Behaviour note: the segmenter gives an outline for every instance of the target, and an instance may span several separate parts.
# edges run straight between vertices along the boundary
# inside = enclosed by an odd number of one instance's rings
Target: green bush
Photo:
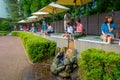
[[[89,49],[85,51],[84,51],[79,55],[78,59],[78,63],[79,69],[78,73],[80,80],[120,80],[120,55],[118,54],[113,53],[115,52],[106,52],[102,50],[94,49]]]
[[[4,36],[8,34],[8,32],[6,31],[0,31],[0,36]]]
[[[4,20],[0,22],[0,31],[10,31],[11,29],[10,24],[8,20]]]
[[[12,32],[13,37],[14,36],[16,36],[20,37],[24,45],[30,59],[31,60],[33,61],[31,62],[38,62],[43,60],[44,59],[49,58],[49,57],[54,55],[56,47],[56,43],[47,39],[44,38],[40,36],[36,36],[32,34],[25,32],[16,32],[18,31],[14,32],[16,31]]]

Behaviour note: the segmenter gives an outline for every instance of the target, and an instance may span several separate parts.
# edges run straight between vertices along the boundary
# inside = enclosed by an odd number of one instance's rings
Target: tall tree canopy
[[[50,3],[54,1],[54,2],[58,0],[6,0],[9,2],[8,5],[9,7],[10,5],[11,11],[11,15],[14,19],[15,18],[17,17],[17,19],[19,19],[18,17],[25,16],[23,17],[25,18],[31,16],[31,13],[35,12],[44,7]],[[119,4],[120,6],[120,1],[118,0],[92,0],[92,2],[82,6],[77,6],[76,9],[76,13],[77,15],[75,16],[86,16],[90,15],[103,13],[106,12],[116,11],[120,10]],[[64,5],[70,8],[70,13],[73,18],[75,15],[75,13],[74,6],[70,6]],[[58,15],[55,15],[55,18],[56,20],[63,19],[63,17],[64,13],[62,13]],[[18,13],[19,11],[21,14],[21,15]],[[20,1],[19,3],[17,2]]]
[[[27,17],[31,15],[31,13],[32,13],[39,10],[41,8],[45,6],[51,2],[56,0],[20,0],[20,2],[24,11],[25,17]]]

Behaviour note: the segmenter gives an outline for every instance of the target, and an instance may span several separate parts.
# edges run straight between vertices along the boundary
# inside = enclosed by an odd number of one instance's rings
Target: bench
[[[114,31],[116,32],[115,36],[116,38],[120,38],[120,30],[118,30]]]

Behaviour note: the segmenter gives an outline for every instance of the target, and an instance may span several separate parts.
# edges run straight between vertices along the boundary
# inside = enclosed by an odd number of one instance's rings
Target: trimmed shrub
[[[120,55],[113,52],[106,52],[102,50],[94,49],[89,49],[85,51],[84,51],[79,55],[78,59],[78,63],[79,69],[78,73],[80,80],[120,80]]]
[[[29,57],[32,62],[38,62],[42,61],[42,60],[54,55],[55,54],[56,44],[55,42],[51,41],[40,36],[36,36],[32,34],[25,32],[19,32],[16,31],[12,32],[13,37],[14,36],[16,36],[20,37],[24,45]]]
[[[4,36],[8,34],[8,32],[6,31],[0,31],[0,36]]]

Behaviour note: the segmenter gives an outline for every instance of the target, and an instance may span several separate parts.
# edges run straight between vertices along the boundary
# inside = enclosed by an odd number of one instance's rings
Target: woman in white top
[[[71,34],[73,34],[73,28],[70,24],[70,23],[65,24],[67,25],[67,31],[66,31],[64,35],[63,33],[63,37],[70,37]]]
[[[73,32],[73,27],[69,24],[71,23],[67,23],[67,32],[68,34],[72,34]]]

